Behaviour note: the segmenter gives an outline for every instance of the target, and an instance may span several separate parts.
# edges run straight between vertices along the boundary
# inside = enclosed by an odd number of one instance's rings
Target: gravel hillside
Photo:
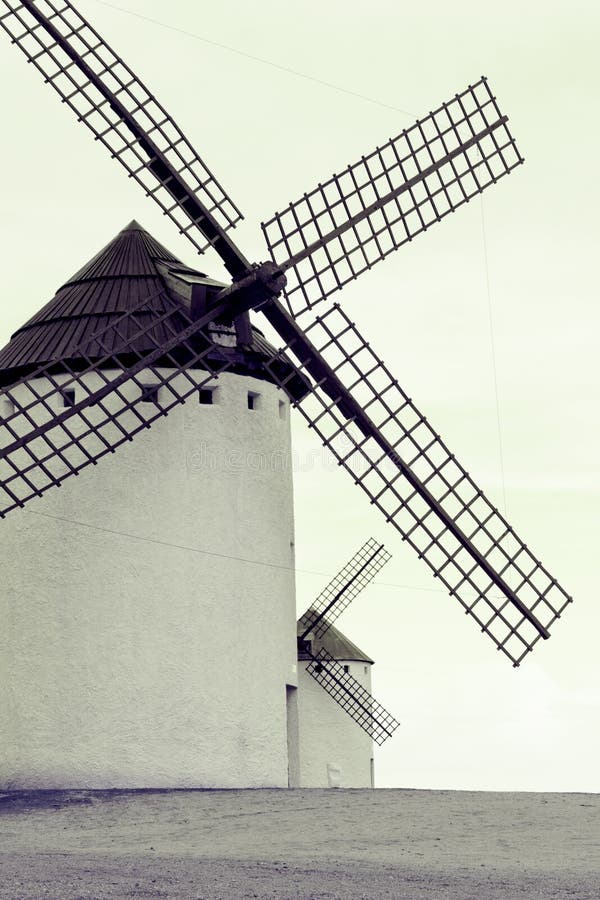
[[[261,790],[253,791],[198,791],[18,792],[0,795],[0,897],[13,900],[99,898],[181,898],[199,900],[237,900],[241,898],[308,898],[312,900],[353,900],[357,898],[431,898],[437,900],[503,900],[541,898],[596,900],[600,897],[600,795],[466,792],[406,790]]]

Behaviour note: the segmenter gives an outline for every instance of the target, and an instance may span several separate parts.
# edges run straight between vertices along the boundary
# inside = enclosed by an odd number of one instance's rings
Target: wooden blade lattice
[[[272,258],[287,274],[286,298],[290,314],[296,315],[327,297],[408,241],[464,204],[523,162],[486,79],[482,79],[399,135],[307,194],[261,226]]]
[[[74,113],[92,132],[94,136],[157,203],[200,253],[210,244],[216,247],[233,274],[239,274],[247,267],[224,234],[243,217],[240,212],[173,120],[132,71],[67,0],[0,0],[0,9],[9,10],[0,16],[0,25]]]
[[[321,316],[312,316],[303,333],[278,303],[263,310],[271,322],[288,341],[285,352],[293,355],[304,373],[312,382],[312,391],[296,405],[308,423],[373,503],[393,525],[504,654],[517,666],[572,600],[526,546],[453,455],[342,310],[336,304]],[[277,366],[270,362],[266,366],[277,379]],[[284,389],[287,378],[279,378],[279,383]]]
[[[295,204],[263,226],[274,261],[289,274],[288,306],[292,314],[304,316],[307,339],[276,302],[263,310],[313,382],[313,390],[298,405],[303,415],[361,487],[513,663],[517,666],[571,600],[490,504],[338,307],[318,319],[310,316],[310,308],[523,162],[484,78],[408,130]],[[122,317],[123,354],[116,354],[112,337],[109,354],[82,347],[87,372],[74,371],[67,361],[53,365],[4,392],[3,402],[18,407],[2,421],[0,471],[4,486],[3,514],[110,452],[231,364],[225,352],[217,353],[201,327],[209,322],[181,324],[181,309],[146,327],[153,349],[140,355],[127,344],[140,322]],[[248,262],[225,233],[241,215],[166,112],[67,0],[0,0],[0,24],[66,103],[199,250],[205,248],[195,229],[216,249],[234,278],[248,272]],[[144,382],[137,377],[146,370],[168,394],[168,405],[147,414]],[[266,366],[282,388],[299,376],[276,359]],[[84,398],[60,413],[54,405],[71,383]],[[154,325],[164,325],[169,335],[154,333]],[[199,366],[199,382],[190,374]]]
[[[208,315],[192,322],[182,306],[171,301],[163,294],[161,299],[166,311],[148,310],[148,299],[94,334],[76,353],[77,363],[61,360],[39,368],[0,393],[0,517],[18,507],[113,452],[208,384],[234,364],[234,354],[212,342]]]
[[[371,537],[339,572],[319,595],[302,617],[301,624],[305,634],[313,632],[316,637],[321,638],[333,623],[352,601],[373,579],[381,569],[391,558],[391,554],[378,542]]]
[[[312,658],[306,670],[351,718],[380,746],[386,739],[391,736],[400,723],[352,676],[344,670],[343,665],[334,660],[326,651],[321,650],[317,656]]]

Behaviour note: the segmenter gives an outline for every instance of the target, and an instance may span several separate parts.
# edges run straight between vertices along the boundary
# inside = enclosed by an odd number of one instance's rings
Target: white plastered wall
[[[300,786],[314,788],[337,786],[347,788],[359,788],[372,787],[372,769],[373,743],[369,736],[306,671],[307,662],[299,661],[298,694],[300,745]],[[348,665],[349,673],[371,694],[371,665],[364,661],[338,660],[341,665]],[[339,780],[339,784],[331,784]]]
[[[214,405],[199,405],[197,394],[120,449],[1,521],[0,660],[0,789],[82,787],[236,787],[287,786],[286,685],[296,683],[293,519],[288,401],[273,385],[254,378],[227,373],[218,377]],[[248,410],[248,391],[258,394],[254,410]]]

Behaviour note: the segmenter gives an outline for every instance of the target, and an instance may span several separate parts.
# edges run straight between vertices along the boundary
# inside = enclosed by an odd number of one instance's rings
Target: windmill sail
[[[329,296],[420,233],[467,202],[523,162],[512,136],[486,79],[482,78],[396,137],[308,193],[261,226],[272,258],[287,273],[288,283],[285,293],[289,310],[294,316]]]
[[[379,745],[389,738],[400,724],[354,677],[344,670],[344,666],[332,658],[325,650],[321,650],[317,656],[312,657],[306,670],[311,676],[360,727]]]
[[[210,244],[218,250],[232,275],[237,275],[248,269],[248,263],[224,234],[242,218],[241,213],[166,111],[133,72],[67,0],[0,0],[0,25],[66,104],[128,173],[161,208],[200,253]]]
[[[389,560],[391,556],[384,546],[371,537],[344,566],[319,595],[301,619],[303,630],[299,640],[303,639],[311,632],[321,639],[333,623],[359,593],[366,587]]]
[[[65,359],[40,366],[0,393],[5,412],[0,422],[0,516],[32,499],[115,450],[152,424],[232,365],[233,357],[212,341],[210,332],[201,330],[212,318],[192,322],[181,304],[175,304],[162,294],[163,313],[150,309],[151,296],[93,334],[69,355],[77,358],[77,366]],[[155,402],[148,403],[148,385],[153,387]]]
[[[269,305],[264,312],[280,333],[287,336],[285,351],[312,382],[312,390],[296,404],[306,420],[342,466],[395,528],[503,653],[517,666],[572,601],[490,502],[450,451],[341,309],[335,305],[302,332],[281,306]],[[285,389],[286,379],[278,380]]]

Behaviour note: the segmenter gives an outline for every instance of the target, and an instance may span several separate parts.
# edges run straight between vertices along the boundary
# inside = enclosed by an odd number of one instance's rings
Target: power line
[[[193,546],[180,544],[156,538],[151,538],[77,520],[67,517],[27,509],[26,513],[63,522],[117,536],[171,548],[210,556],[226,560],[234,561],[281,570],[329,578],[333,577],[332,573],[328,573],[311,570],[300,569],[279,564],[211,551]],[[408,585],[373,581],[380,586],[439,593],[446,593],[440,589],[417,587]]]
[[[206,44],[265,65],[290,75],[304,79],[327,88],[353,97],[372,104],[415,118],[418,117],[413,113],[364,94],[351,90],[284,65],[279,64],[272,61],[232,46],[208,38],[204,36],[170,24],[166,22],[133,11],[103,0],[95,0],[96,3],[158,26],[192,38]]]

